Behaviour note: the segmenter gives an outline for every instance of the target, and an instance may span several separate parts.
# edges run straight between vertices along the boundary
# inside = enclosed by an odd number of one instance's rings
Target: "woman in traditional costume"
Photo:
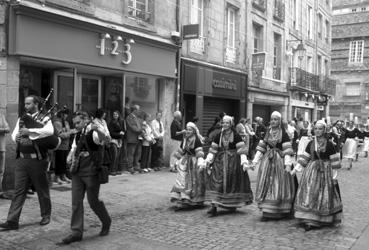
[[[186,130],[184,138],[178,150],[174,155],[177,159],[176,165],[178,170],[175,183],[171,191],[171,202],[175,202],[177,205],[175,210],[192,207],[201,206],[203,205],[205,198],[205,171],[203,171],[205,166],[204,159],[204,154],[201,142],[197,134],[198,128],[194,123],[190,122],[186,124]]]
[[[365,156],[363,157],[368,157],[369,147],[369,125],[367,124],[365,125],[364,134],[364,142],[363,151],[365,152]]]
[[[311,140],[311,134],[309,126],[309,122],[308,121],[304,121],[303,124],[303,128],[300,129],[300,132],[298,142],[297,140],[298,144],[297,157],[298,157],[304,153],[307,145]]]
[[[337,152],[333,143],[326,137],[326,124],[322,121],[318,121],[314,127],[315,136],[313,141],[309,142],[305,151],[300,157],[295,168],[291,173],[293,175],[298,171],[303,171],[296,197],[295,206],[295,216],[303,225],[306,231],[323,226],[337,224],[341,222],[342,214],[342,204],[337,179],[337,169],[341,168],[340,161],[340,156]]]
[[[232,128],[233,124],[233,120],[232,117],[225,115],[222,119],[222,130],[214,138],[205,161],[208,167],[206,183],[206,200],[211,202],[211,207],[208,212],[211,216],[217,216],[217,207],[233,211],[245,204],[251,204],[253,200],[253,196],[247,171],[249,167],[247,158],[248,148],[240,135]]]
[[[355,122],[351,121],[350,120],[349,127],[346,128],[345,133],[345,137],[346,139],[342,149],[342,153],[343,157],[349,160],[349,165],[348,169],[349,171],[352,167],[352,163],[356,156],[357,149],[358,143],[357,141],[358,137],[358,132],[359,132],[357,128],[355,128],[354,123]]]
[[[263,212],[262,221],[265,221],[269,219],[280,219],[291,216],[295,194],[297,187],[297,181],[296,177],[293,178],[290,173],[293,161],[292,159],[293,153],[291,142],[289,137],[282,125],[281,113],[274,111],[271,116],[270,126],[263,140],[260,141],[257,147],[257,151],[253,160],[253,165],[257,165],[260,162],[258,173],[255,199],[259,208]]]

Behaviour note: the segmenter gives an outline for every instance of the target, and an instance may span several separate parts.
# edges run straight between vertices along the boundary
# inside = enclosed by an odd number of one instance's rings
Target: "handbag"
[[[105,184],[109,182],[109,170],[107,166],[105,165],[101,165],[103,166],[99,166],[101,167],[97,169],[97,174],[98,180],[100,184]]]

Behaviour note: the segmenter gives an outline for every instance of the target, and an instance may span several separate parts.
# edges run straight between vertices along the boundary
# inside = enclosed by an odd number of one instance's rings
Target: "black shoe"
[[[305,231],[309,231],[313,229],[313,227],[309,225],[304,225],[304,227]]]
[[[101,236],[105,236],[109,234],[111,223],[111,219],[110,217],[108,223],[102,225],[102,228],[99,234]]]
[[[39,224],[43,226],[44,225],[46,225],[50,223],[50,217],[43,217]]]
[[[217,208],[214,206],[212,206],[207,212],[209,215],[209,217],[215,217],[217,214]]]
[[[10,222],[8,221],[4,223],[1,223],[0,226],[1,231],[16,230],[18,230],[19,226],[19,224],[14,222]]]
[[[65,245],[75,242],[80,241],[82,240],[82,236],[80,235],[71,235],[73,234],[70,235],[63,239],[62,240],[59,244],[58,242],[58,245]]]

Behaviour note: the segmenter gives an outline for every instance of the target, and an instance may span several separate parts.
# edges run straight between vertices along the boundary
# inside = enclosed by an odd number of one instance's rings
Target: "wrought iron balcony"
[[[290,68],[290,87],[297,87],[312,91],[319,91],[319,76],[308,72],[303,70],[299,68]]]
[[[336,92],[336,80],[333,79],[326,76],[321,75],[319,78],[320,78],[319,87],[320,87],[320,91],[321,93],[333,96],[335,96]]]
[[[265,11],[266,9],[266,1],[264,0],[252,0],[252,3],[253,7],[261,11]]]
[[[273,17],[282,22],[285,20],[285,5],[283,1],[279,0],[275,0],[274,12]]]

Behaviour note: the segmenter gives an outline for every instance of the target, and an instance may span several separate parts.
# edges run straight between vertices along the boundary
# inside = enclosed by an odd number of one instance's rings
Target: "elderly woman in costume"
[[[267,131],[264,139],[259,142],[255,156],[252,162],[254,166],[260,162],[258,174],[255,199],[263,213],[262,221],[265,221],[269,219],[281,219],[290,216],[292,211],[295,194],[297,187],[297,181],[296,177],[292,177],[290,173],[293,161],[292,160],[293,152],[291,142],[289,137],[282,125],[281,113],[274,111],[271,116],[270,127]]]
[[[318,121],[315,125],[314,131],[315,135],[314,139],[307,146],[305,151],[300,157],[296,166],[290,174],[294,175],[296,171],[303,171],[296,197],[295,206],[295,218],[299,219],[304,226],[306,231],[326,225],[330,225],[340,223],[342,214],[342,206],[337,179],[337,169],[341,167],[340,162],[340,155],[336,151],[335,145],[326,137],[326,124],[322,121]]]
[[[342,153],[343,157],[349,160],[349,165],[348,169],[349,171],[352,167],[352,163],[356,155],[358,144],[358,138],[359,130],[354,126],[354,122],[350,120],[349,127],[346,128],[345,133],[345,139],[346,139],[342,149]]]
[[[204,154],[201,141],[197,133],[197,127],[194,123],[190,122],[186,124],[186,130],[184,138],[178,150],[174,155],[177,159],[176,165],[178,170],[176,180],[171,192],[171,202],[176,202],[177,204],[176,210],[189,207],[202,206],[205,198],[205,182],[203,169],[205,165],[204,160]]]
[[[208,174],[206,184],[206,200],[211,202],[211,207],[208,212],[212,216],[217,216],[217,207],[224,208],[233,211],[245,204],[247,205],[252,203],[253,196],[247,171],[249,167],[247,158],[248,148],[242,138],[232,127],[233,119],[229,116],[225,115],[222,119],[222,130],[214,138],[205,161],[208,168]]]

